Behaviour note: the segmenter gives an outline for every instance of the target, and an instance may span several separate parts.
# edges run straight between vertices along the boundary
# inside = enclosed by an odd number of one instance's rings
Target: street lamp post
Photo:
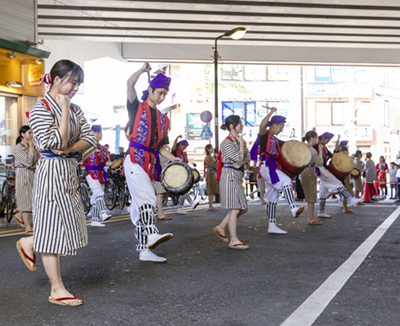
[[[217,47],[217,43],[218,39],[228,36],[234,39],[240,39],[244,36],[246,32],[246,28],[242,27],[239,27],[226,32],[215,39],[214,56],[214,106],[215,128],[215,145],[214,147],[217,152],[219,151],[219,121],[218,98],[218,61],[219,57]]]

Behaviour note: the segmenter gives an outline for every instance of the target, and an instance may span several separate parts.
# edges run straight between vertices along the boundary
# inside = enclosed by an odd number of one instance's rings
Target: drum
[[[114,161],[113,162],[110,166],[110,174],[118,174],[118,175],[122,174],[123,166],[123,159],[118,159]]]
[[[334,153],[330,161],[328,162],[327,169],[335,176],[340,180],[343,181],[351,172],[354,168],[354,162],[352,158],[348,155],[344,153]]]
[[[353,168],[353,170],[351,172],[351,178],[355,180],[356,180],[360,177],[361,173],[360,172],[357,168]]]
[[[199,182],[200,180],[200,174],[198,170],[194,168],[192,168],[193,180],[194,178],[193,184],[195,184]]]
[[[284,173],[292,179],[302,172],[306,166],[310,163],[311,159],[311,153],[307,146],[302,142],[295,140],[291,140],[283,143],[281,150],[281,154],[278,161],[282,166],[282,172]]]
[[[178,196],[186,194],[192,188],[194,180],[192,169],[185,163],[171,162],[162,170],[160,178],[161,185],[163,186],[166,191],[174,195]]]

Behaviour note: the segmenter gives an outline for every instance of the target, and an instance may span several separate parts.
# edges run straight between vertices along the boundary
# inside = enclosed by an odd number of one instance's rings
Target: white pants
[[[291,186],[292,183],[290,178],[285,174],[281,171],[277,169],[276,172],[279,178],[279,181],[273,185],[270,178],[269,170],[268,166],[267,168],[263,162],[260,169],[260,174],[263,179],[265,180],[265,185],[266,187],[264,196],[264,200],[268,203],[272,202],[277,203],[279,200],[279,193],[285,185],[286,186]]]
[[[344,187],[342,183],[328,170],[324,167],[319,167],[320,173],[320,177],[319,198],[326,198],[328,197],[330,192],[337,192],[338,188]]]
[[[92,192],[91,201],[91,205],[94,205],[96,201],[96,197],[99,196],[104,196],[104,192],[105,184],[101,184],[99,180],[95,179],[92,178],[90,174],[86,177],[86,180]]]
[[[132,163],[128,155],[124,163],[124,171],[131,198],[130,216],[133,224],[137,227],[140,216],[139,212],[139,208],[145,204],[148,204],[156,208],[156,197],[155,190],[153,185],[154,181],[151,181],[149,177],[142,167],[136,163]]]

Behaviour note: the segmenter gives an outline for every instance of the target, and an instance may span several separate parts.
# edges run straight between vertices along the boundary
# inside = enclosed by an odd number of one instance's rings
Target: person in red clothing
[[[129,118],[125,131],[129,144],[129,152],[124,162],[124,171],[131,196],[131,220],[136,227],[135,234],[137,241],[137,249],[140,253],[140,261],[165,262],[165,258],[156,255],[149,250],[173,238],[172,233],[160,234],[155,224],[155,218],[154,213],[156,205],[155,182],[160,180],[161,167],[159,153],[171,161],[183,161],[174,156],[163,146],[168,144],[169,118],[157,109],[157,105],[163,102],[168,92],[171,79],[162,74],[158,74],[150,83],[148,89],[143,92],[142,102],[138,101],[135,85],[140,76],[144,73],[149,73],[151,69],[150,64],[146,63],[129,78],[127,84],[127,107]]]
[[[389,169],[387,163],[385,162],[385,158],[382,156],[380,156],[379,161],[380,162],[376,165],[377,175],[378,176],[382,166],[384,167],[384,172],[387,173],[389,172]],[[378,184],[377,183],[376,192],[378,193],[382,190],[383,190],[384,190],[384,195],[387,196],[387,189],[386,184],[381,190],[381,186]],[[380,199],[384,199],[386,197],[384,197]]]
[[[91,201],[92,208],[91,215],[91,227],[105,227],[105,224],[101,223],[101,221],[105,221],[112,217],[112,215],[107,213],[104,201],[104,190],[107,179],[107,175],[104,169],[107,159],[107,155],[106,148],[100,144],[102,137],[102,129],[101,125],[92,125],[92,129],[95,134],[97,145],[96,151],[88,157],[89,158],[82,163],[85,168],[85,173],[84,175],[92,192]]]
[[[385,167],[384,165],[380,165],[380,170],[378,173],[377,181],[378,183],[379,196],[379,200],[381,200],[385,199],[386,194],[385,189],[387,190],[386,185],[386,174]]]

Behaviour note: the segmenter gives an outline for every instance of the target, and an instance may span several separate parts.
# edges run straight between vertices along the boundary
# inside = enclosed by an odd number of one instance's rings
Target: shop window
[[[332,67],[331,81],[334,82],[347,82],[350,80],[351,80],[352,69],[351,68],[343,67]]]
[[[221,68],[221,79],[225,81],[228,80],[234,80],[239,81],[243,80],[243,66],[241,65],[222,65]]]
[[[345,124],[344,117],[344,107],[345,103],[343,102],[332,102],[331,105],[332,120],[332,125],[343,125]]]
[[[371,125],[372,116],[371,113],[371,103],[369,102],[357,102],[356,105],[356,117],[357,119],[356,124],[359,125]]]
[[[18,103],[17,98],[0,96],[0,154],[2,157],[3,162],[7,159],[7,155],[12,155],[15,145],[16,139],[18,136],[19,131],[18,120]]]
[[[318,66],[316,67],[315,68],[315,81],[322,82],[328,82],[331,80],[330,77],[331,74],[330,67]]]
[[[246,108],[245,113],[246,125],[255,126],[256,124],[256,102],[246,102],[245,105]]]
[[[266,68],[268,67],[261,65],[248,65],[244,66],[244,80],[249,81],[266,81],[267,79],[267,75]]]
[[[384,103],[383,101],[383,108],[382,112],[383,116],[383,126],[388,127],[389,125],[389,102],[385,101]]]
[[[289,80],[289,67],[287,66],[268,66],[267,68],[268,80],[285,81]]]
[[[316,126],[329,126],[332,124],[331,121],[331,103],[329,102],[315,102]]]

